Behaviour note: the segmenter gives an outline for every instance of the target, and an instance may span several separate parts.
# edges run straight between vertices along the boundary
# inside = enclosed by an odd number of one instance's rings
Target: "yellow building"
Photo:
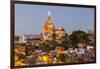
[[[49,34],[54,32],[54,26],[50,17],[49,15],[48,18],[48,19],[44,25],[44,30],[43,30],[45,35]]]
[[[63,37],[61,36],[65,36],[65,30],[62,28],[56,28],[55,31],[56,37],[57,35],[56,39],[59,39]]]
[[[53,32],[54,34],[54,26],[50,16],[50,12],[48,12],[48,18],[45,24],[44,23],[43,34],[43,38],[47,40],[47,39],[50,40],[50,37],[51,39]]]
[[[52,20],[51,19],[51,14],[52,13],[48,12],[48,18],[45,24],[44,23],[43,32],[43,38],[46,40],[52,40],[52,34],[54,33],[58,36],[56,37],[60,37],[64,35],[65,35],[65,30],[62,28],[55,28],[55,27]]]

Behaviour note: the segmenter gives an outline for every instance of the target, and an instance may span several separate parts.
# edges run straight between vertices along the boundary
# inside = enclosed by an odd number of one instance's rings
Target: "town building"
[[[58,27],[60,28],[56,28],[54,24],[53,23],[52,19],[51,18],[51,12],[48,12],[48,18],[45,24],[44,25],[42,35],[43,33],[43,39],[46,40],[52,40],[53,35],[55,34],[56,35],[56,39],[60,39],[61,37],[65,35],[65,31],[64,28]]]

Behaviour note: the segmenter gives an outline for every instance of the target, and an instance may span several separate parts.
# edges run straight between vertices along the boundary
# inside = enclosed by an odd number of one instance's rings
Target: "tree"
[[[41,47],[40,47],[42,51],[47,52],[51,51],[50,50],[49,42],[48,41],[44,41],[46,42],[41,43]]]
[[[61,44],[61,46],[65,48],[63,49],[69,49],[67,48],[72,47],[70,40],[67,33],[62,37]]]
[[[77,31],[74,31],[70,36],[71,43],[72,43],[75,47],[77,43],[83,43],[87,44],[87,43],[89,39],[88,38],[88,34],[83,31],[79,31],[81,30]]]
[[[52,35],[52,40],[48,43],[51,43],[49,44],[55,47],[59,44],[56,42],[56,36],[57,36],[54,32]]]

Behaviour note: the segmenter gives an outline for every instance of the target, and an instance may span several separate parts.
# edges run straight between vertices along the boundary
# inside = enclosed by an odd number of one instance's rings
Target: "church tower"
[[[54,27],[53,23],[51,19],[51,12],[48,11],[48,18],[45,24],[44,23],[43,33],[44,39],[49,39],[53,33],[54,31]]]

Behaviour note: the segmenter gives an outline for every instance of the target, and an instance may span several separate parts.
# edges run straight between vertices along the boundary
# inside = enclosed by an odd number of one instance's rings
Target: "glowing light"
[[[48,56],[42,56],[42,60],[46,62],[48,62]]]
[[[48,16],[52,15],[51,14],[50,10],[49,12],[48,10]]]

